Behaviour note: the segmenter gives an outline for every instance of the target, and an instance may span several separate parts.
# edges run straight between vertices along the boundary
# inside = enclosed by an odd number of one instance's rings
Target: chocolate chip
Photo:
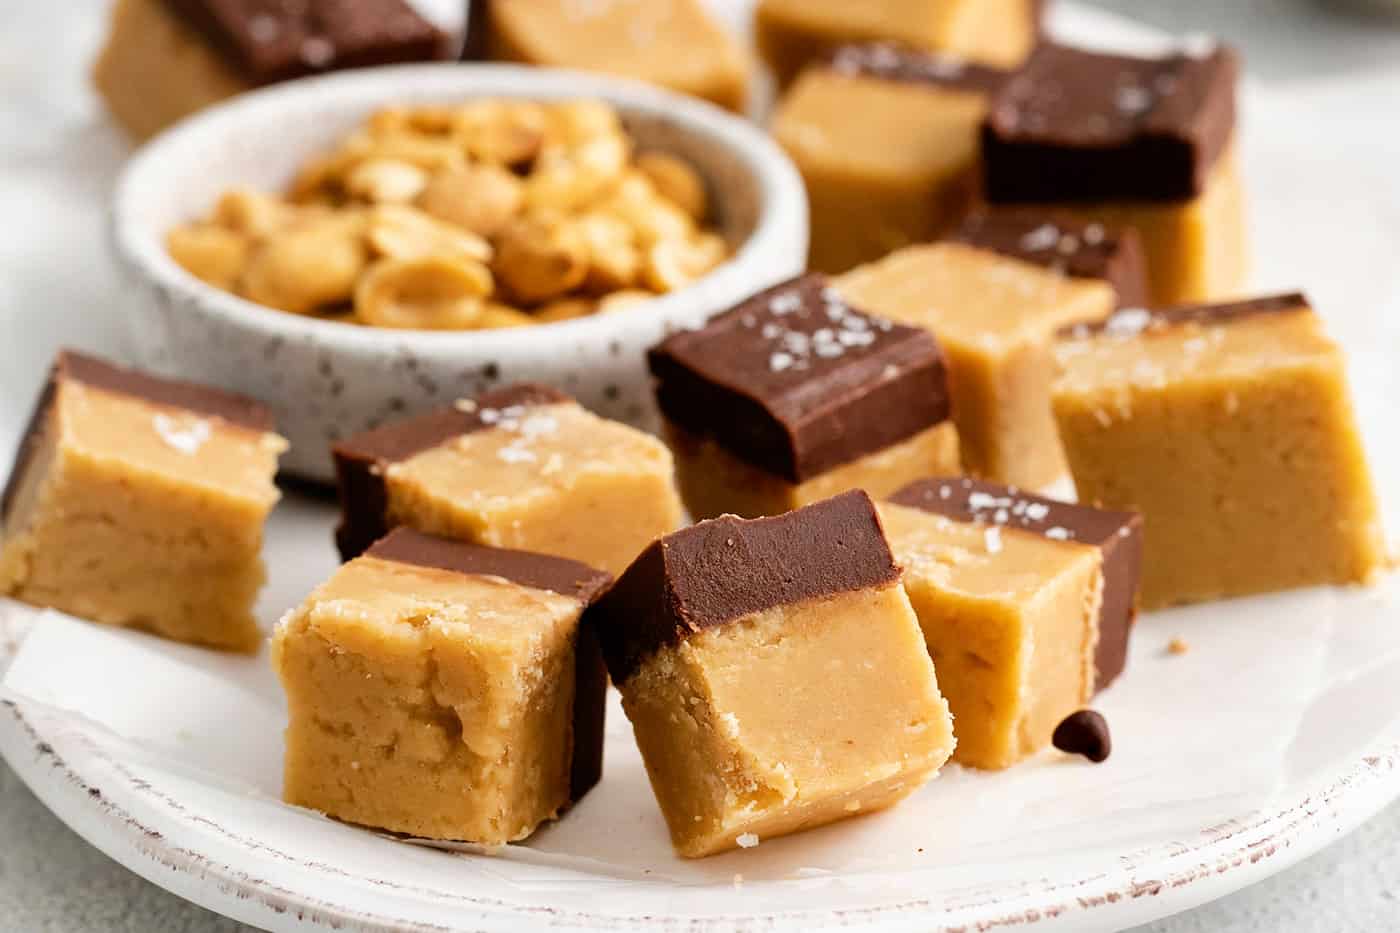
[[[1056,748],[1067,753],[1080,754],[1095,763],[1101,763],[1109,757],[1111,750],[1111,739],[1107,723],[1101,714],[1092,710],[1079,710],[1064,719],[1054,730],[1052,741]]]

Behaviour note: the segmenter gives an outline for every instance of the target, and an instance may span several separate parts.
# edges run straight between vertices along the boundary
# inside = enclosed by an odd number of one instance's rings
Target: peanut
[[[166,245],[171,257],[189,273],[215,287],[228,291],[233,289],[244,266],[249,249],[249,240],[242,235],[222,227],[206,224],[191,224],[172,229],[167,237]]]
[[[524,304],[538,304],[563,295],[581,284],[588,272],[588,244],[577,227],[555,216],[536,216],[515,221],[501,235],[494,269],[500,282],[509,294]]]
[[[698,223],[706,218],[708,211],[708,199],[705,184],[699,173],[689,164],[675,157],[657,152],[639,154],[635,161],[636,167],[651,183],[659,195],[677,206]]]
[[[520,210],[524,199],[522,183],[515,175],[495,165],[478,165],[434,175],[427,183],[418,198],[418,206],[427,213],[439,219],[485,237],[495,236]]]
[[[453,330],[470,328],[476,325],[482,314],[486,297],[491,293],[493,285],[489,270],[481,263],[466,259],[433,256],[411,259],[383,259],[370,266],[354,293],[355,316],[363,323],[383,327],[410,329]]]
[[[284,231],[269,237],[252,253],[240,281],[240,293],[250,300],[289,312],[305,314],[350,299],[366,262],[365,250],[360,238],[312,228],[307,230]]]

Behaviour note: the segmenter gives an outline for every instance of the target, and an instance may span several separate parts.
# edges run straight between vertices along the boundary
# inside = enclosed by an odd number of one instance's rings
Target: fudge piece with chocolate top
[[[452,51],[448,37],[402,0],[117,0],[112,12],[109,37],[94,70],[94,82],[117,120],[138,140],[150,136],[187,115],[226,98],[269,83],[333,70],[446,58]]]
[[[590,611],[614,682],[618,685],[674,845],[682,856],[697,857],[893,805],[931,777],[953,751],[952,723],[878,516],[868,495],[856,491],[774,518],[747,521],[728,516],[702,523],[653,543]]]
[[[1060,374],[1054,386],[1054,408],[1080,498],[1112,508],[1139,510],[1144,516],[1145,552],[1142,603],[1151,608],[1314,584],[1367,582],[1387,563],[1377,504],[1347,389],[1344,357],[1302,295],[1292,293],[1232,303],[1158,310],[1124,309],[1106,321],[1068,328],[1055,348]]]
[[[835,274],[911,243],[925,241],[947,231],[971,207],[976,181],[980,127],[990,96],[1010,73],[939,53],[928,53],[887,43],[845,46],[809,67],[778,103],[772,124],[774,137],[792,158],[805,180],[811,211],[810,267]]]
[[[284,796],[287,802],[316,809],[338,819],[428,838],[496,844],[522,839],[584,795],[601,775],[606,676],[595,635],[579,623],[584,609],[609,585],[609,575],[569,560],[438,538],[400,527],[342,568],[279,624],[273,640],[273,661],[288,696]]]
[[[1243,201],[1234,150],[1238,59],[1229,48],[1211,45],[1159,58],[1126,57],[1046,43],[995,96],[983,129],[984,189],[993,204],[1051,204],[1090,221],[1139,231],[1146,251],[1151,301],[1158,304],[1209,299],[1239,289],[1247,266]]]
[[[989,529],[1004,529],[1018,534],[1028,533],[1099,550],[1104,583],[1095,656],[1095,689],[1100,690],[1112,683],[1124,670],[1131,632],[1137,615],[1137,599],[1142,563],[1142,518],[1137,512],[1108,510],[1035,495],[1018,489],[962,477],[918,480],[896,493],[888,501],[963,522],[971,522]]]
[[[482,34],[473,44],[491,58],[534,65],[603,72],[641,80],[704,99],[740,114],[746,109],[753,66],[748,53],[709,12],[702,0],[611,0],[601,3],[581,3],[576,0],[474,0],[473,29]]]
[[[1042,265],[963,243],[947,241],[905,248],[881,260],[853,269],[833,282],[838,291],[855,304],[894,321],[931,330],[948,355],[953,407],[966,473],[1027,488],[1041,488],[1064,474],[1065,465],[1049,404],[1049,388],[1053,370],[1049,344],[1059,326],[1106,317],[1116,305],[1114,290],[1105,280],[1072,277]]]
[[[729,512],[749,517],[781,513],[851,488],[864,488],[879,496],[930,472],[958,470],[957,430],[952,425],[943,356],[932,335],[868,315],[847,303],[820,275],[812,274],[772,287],[709,321],[702,329],[674,334],[650,351],[648,358],[667,435],[676,456],[680,490],[693,517],[706,518]]]
[[[953,758],[964,765],[988,769],[1007,768],[1048,746],[1057,723],[1088,701],[1095,691],[1096,657],[1110,570],[1104,550],[1089,541],[1112,525],[1119,530],[1132,527],[1121,517],[1099,519],[1066,504],[1052,519],[1047,499],[1024,497],[1009,489],[962,479],[929,480],[908,487],[879,507],[894,555],[904,569],[904,582],[953,715],[958,745]],[[1113,661],[1121,669],[1128,620],[1117,616]],[[1131,604],[1133,581],[1114,581],[1122,586]]]
[[[253,604],[265,578],[261,549],[265,518],[279,497],[273,479],[285,441],[273,432],[270,410],[252,399],[194,384],[161,379],[70,350],[58,356],[25,433],[0,500],[0,593],[103,623],[139,628],[179,640],[237,651],[255,651],[262,637],[253,616]]]
[[[649,541],[678,527],[683,514],[674,485],[672,455],[660,441],[630,427],[592,415],[567,395],[541,385],[520,383],[345,439],[333,446],[343,516],[336,539],[343,559],[351,559],[394,526],[407,525],[426,532],[498,547],[510,547],[567,557],[614,572],[621,570]]]
[[[941,52],[999,68],[1014,68],[1022,63],[1039,39],[1046,0],[800,0],[760,0],[756,14],[756,37],[761,54],[784,86],[808,64],[826,57],[835,49],[846,44],[877,41],[899,43],[920,51]]]
[[[1058,212],[1034,208],[1004,208],[980,211],[967,217],[949,239],[1063,272],[1073,277],[1106,280],[1114,289],[1119,307],[1141,307],[1147,300],[1146,263],[1139,235],[1132,228],[1118,230],[1094,221],[1086,221]]]

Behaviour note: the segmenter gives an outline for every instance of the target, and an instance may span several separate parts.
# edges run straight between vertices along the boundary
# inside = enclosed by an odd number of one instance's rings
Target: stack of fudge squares
[[[1003,770],[1054,747],[1102,762],[1111,743],[1093,698],[1124,674],[1138,611],[1305,586],[1370,583],[1390,562],[1338,349],[1303,294],[1239,297],[1246,269],[1241,193],[1234,152],[1236,58],[1213,44],[1150,60],[1089,52],[1039,41],[1040,2],[762,0],[760,48],[787,87],[773,129],[807,178],[814,218],[811,271],[663,339],[647,353],[663,439],[599,417],[546,385],[510,384],[336,442],[340,568],[275,627],[271,657],[289,698],[285,799],[344,821],[419,837],[493,844],[522,840],[578,803],[602,778],[606,693],[617,688],[677,853],[697,858],[894,805],[952,763]],[[0,501],[0,593],[105,623],[226,650],[256,652],[263,523],[279,497],[273,479],[284,443],[259,402],[66,352],[53,365]],[[578,50],[537,22],[552,3],[483,3],[495,55],[545,63]],[[744,91],[738,65],[720,57],[692,90],[733,107]],[[126,0],[118,16],[174,16],[188,5]],[[1040,494],[1068,475],[1078,503]]]

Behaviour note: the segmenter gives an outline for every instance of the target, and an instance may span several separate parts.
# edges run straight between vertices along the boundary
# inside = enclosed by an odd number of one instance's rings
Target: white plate
[[[1138,629],[1129,674],[1098,702],[1114,727],[1115,756],[1100,767],[1048,755],[999,776],[952,769],[895,810],[695,863],[673,858],[623,717],[611,710],[605,781],[567,818],[523,845],[488,854],[436,852],[335,823],[278,802],[283,704],[265,659],[230,658],[0,603],[0,658],[13,658],[0,699],[0,753],[58,816],[106,853],[156,883],[217,911],[272,930],[339,929],[487,930],[984,929],[1020,923],[1106,930],[1141,922],[1204,902],[1278,871],[1358,824],[1400,793],[1400,580],[1373,591],[1313,590],[1153,614]],[[1354,383],[1393,528],[1400,527],[1400,444],[1393,436],[1397,326],[1381,305],[1397,293],[1393,257],[1400,222],[1374,194],[1388,189],[1390,163],[1351,139],[1314,132],[1305,151],[1296,143],[1311,117],[1250,88],[1246,101],[1245,155],[1254,198],[1260,285],[1308,287],[1352,355]],[[269,527],[272,578],[261,607],[269,623],[334,568],[329,505],[290,497]],[[25,301],[43,303],[48,316],[21,339],[36,352],[0,372],[11,399],[27,395],[55,335],[81,333],[92,304],[55,302],[56,296],[111,281],[94,236],[66,238],[70,267],[94,270],[81,287],[51,276],[7,280]],[[97,223],[102,192],[77,182],[109,169],[86,158],[58,162],[45,179],[63,194],[43,227],[0,245],[57,240],[60,232]],[[1080,40],[1112,42],[1141,38],[1112,20],[1065,7],[1057,25]],[[1174,636],[1190,642],[1190,654],[1169,657],[1163,646]],[[23,411],[5,411],[12,433]]]

